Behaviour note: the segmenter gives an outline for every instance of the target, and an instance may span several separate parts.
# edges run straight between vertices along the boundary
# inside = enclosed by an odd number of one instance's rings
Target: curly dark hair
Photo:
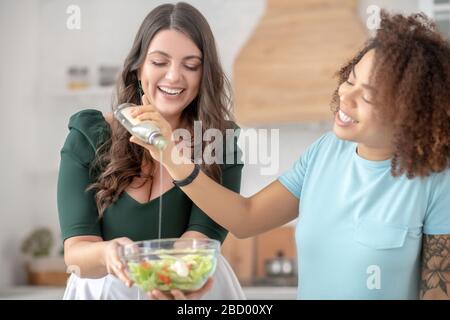
[[[150,42],[159,31],[169,29],[174,29],[182,32],[190,38],[202,52],[203,70],[199,93],[195,99],[183,110],[181,117],[185,128],[192,133],[195,120],[202,121],[202,132],[212,127],[223,132],[233,126],[229,120],[233,120],[232,109],[231,86],[221,66],[215,43],[214,37],[206,19],[197,9],[186,3],[180,2],[176,4],[164,4],[157,7],[148,14],[142,23],[136,35],[131,49],[124,63],[123,70],[117,84],[117,95],[113,110],[122,103],[129,102],[140,105],[141,101],[138,84],[138,70],[143,65]],[[117,120],[113,119],[110,138],[97,149],[96,156],[91,166],[92,175],[96,177],[94,182],[86,190],[95,190],[95,198],[98,211],[100,218],[109,205],[115,202],[131,183],[134,177],[141,177],[141,163],[155,164],[149,152],[137,145],[129,142],[130,135],[126,129],[119,124]],[[203,162],[201,166],[203,171],[217,182],[221,182],[221,168],[217,163],[207,164]],[[207,147],[208,142],[203,142],[202,150]]]
[[[381,109],[387,121],[392,122],[394,129],[394,152],[391,164],[391,172],[394,177],[406,174],[407,178],[425,177],[437,172],[441,172],[450,167],[450,42],[437,31],[436,25],[422,13],[406,16],[399,14],[392,15],[383,10],[380,14],[380,27],[373,38],[369,40],[361,51],[337,72],[339,86],[348,79],[350,72],[368,51],[375,48],[375,56],[371,76],[371,83],[376,89],[376,106]],[[338,88],[335,90],[331,104],[333,112],[337,112],[339,108]]]

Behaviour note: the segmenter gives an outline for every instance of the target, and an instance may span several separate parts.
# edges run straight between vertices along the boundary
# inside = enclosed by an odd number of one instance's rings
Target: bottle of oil
[[[167,142],[163,135],[161,134],[160,129],[154,122],[146,120],[147,121],[141,121],[137,119],[132,117],[130,113],[132,111],[133,107],[137,107],[137,105],[130,103],[125,103],[118,106],[114,112],[114,116],[130,133],[138,138],[145,143],[152,145],[161,150],[162,150],[167,146]]]

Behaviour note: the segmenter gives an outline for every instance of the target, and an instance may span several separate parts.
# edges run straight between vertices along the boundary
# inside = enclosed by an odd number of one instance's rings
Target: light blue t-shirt
[[[407,179],[405,176],[393,177],[390,172],[391,166],[390,160],[382,161],[371,161],[361,158],[356,151],[356,143],[338,139],[334,133],[328,133],[312,144],[291,169],[282,175],[279,180],[290,192],[300,199],[299,217],[296,229],[296,238],[299,272],[299,287],[298,298],[303,299],[418,299],[420,276],[419,270],[422,239],[422,234],[450,234],[450,170],[424,178]]]

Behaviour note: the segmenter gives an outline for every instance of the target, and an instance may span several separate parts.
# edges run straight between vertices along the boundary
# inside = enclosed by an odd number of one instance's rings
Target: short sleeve
[[[222,185],[228,189],[237,193],[240,193],[241,179],[241,174],[243,166],[241,159],[242,153],[237,144],[237,135],[233,141],[234,146],[230,149],[225,146],[224,158],[224,163],[221,167],[222,171]],[[213,239],[223,242],[228,234],[228,231],[213,220],[199,208],[194,203],[191,210],[191,214],[187,230],[200,232]],[[225,160],[228,156],[228,164]],[[232,157],[230,155],[230,151],[231,149]],[[229,161],[231,158],[234,161]]]
[[[423,231],[426,234],[436,235],[441,234],[450,234],[450,170],[446,170],[445,172],[437,174],[433,177],[435,181],[427,212],[425,216]]]
[[[313,157],[317,152],[321,144],[325,139],[332,134],[328,133],[309,146],[303,155],[294,163],[293,167],[282,174],[279,178],[280,183],[290,191],[295,197],[299,199],[302,190],[304,178]]]
[[[96,205],[94,191],[86,191],[86,188],[93,182],[90,173],[90,167],[95,155],[95,146],[99,141],[99,133],[105,131],[104,119],[101,112],[93,110],[79,112],[70,118],[69,125],[70,130],[60,153],[60,162],[57,187],[57,204],[60,227],[63,240],[74,236],[87,235],[102,236],[98,212]]]
[[[101,236],[98,214],[93,191],[86,192],[85,190],[91,182],[89,175],[89,168],[84,159],[80,158],[74,150],[80,147],[84,140],[88,148],[88,143],[78,131],[73,129],[69,134],[65,144],[61,152],[61,156],[57,189],[57,200],[59,219],[62,236],[64,240],[70,237],[80,235],[92,235]]]

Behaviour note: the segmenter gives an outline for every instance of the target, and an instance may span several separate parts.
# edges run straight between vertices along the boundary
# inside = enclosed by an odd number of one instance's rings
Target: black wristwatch
[[[200,171],[200,166],[199,164],[195,164],[194,169],[190,175],[184,179],[182,180],[173,180],[173,184],[178,187],[182,187],[187,185],[191,183],[198,175]]]

